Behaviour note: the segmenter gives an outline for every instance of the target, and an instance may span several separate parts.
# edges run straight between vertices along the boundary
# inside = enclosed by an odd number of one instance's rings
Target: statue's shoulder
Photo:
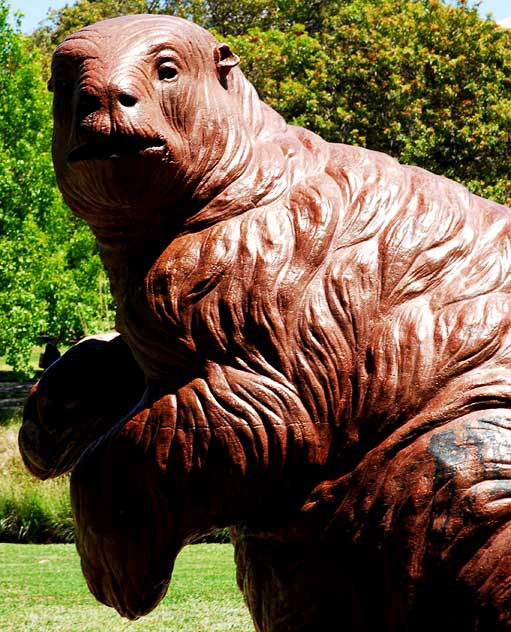
[[[417,178],[426,177],[439,178],[441,177],[419,168],[402,164],[395,158],[385,153],[375,150],[357,146],[340,143],[328,143],[329,157],[327,168],[328,172],[337,180],[347,180],[351,189],[356,190],[361,186],[368,194],[373,186],[376,193],[379,186],[387,186],[392,183],[396,187],[404,187],[409,186],[411,182]]]
[[[473,215],[484,214],[507,221],[511,221],[511,210],[502,205],[471,193],[465,185],[417,166],[403,164],[389,155],[378,151],[338,143],[328,143],[329,157],[326,170],[341,186],[346,186],[352,199],[364,194],[365,202],[377,201],[382,211],[389,205],[400,211],[399,215],[431,213],[439,215],[452,213],[463,216],[469,221]]]

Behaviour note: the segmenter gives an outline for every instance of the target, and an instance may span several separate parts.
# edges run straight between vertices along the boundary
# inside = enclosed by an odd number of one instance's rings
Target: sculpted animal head
[[[145,15],[117,18],[84,28],[64,41],[54,53],[49,89],[53,92],[55,120],[53,154],[58,182],[66,200],[75,212],[87,218],[93,226],[109,226],[110,222],[122,223],[127,215],[131,222],[142,216],[144,222],[161,222],[166,213],[187,214],[227,186],[250,162],[253,142],[251,138],[260,128],[260,107],[256,95],[237,67],[238,57],[205,30],[184,20],[168,16]]]

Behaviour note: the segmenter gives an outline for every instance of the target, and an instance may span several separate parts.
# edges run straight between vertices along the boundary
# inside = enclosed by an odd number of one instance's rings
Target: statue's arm
[[[166,392],[150,384],[142,404],[109,432],[104,433],[82,456],[74,468],[71,479],[71,495],[76,527],[76,543],[88,585],[98,600],[117,609],[123,616],[134,619],[151,611],[165,594],[177,552],[195,537],[238,522],[260,522],[261,517],[267,516],[273,526],[287,513],[301,505],[321,453],[316,430],[292,386],[281,375],[265,376],[241,368],[207,362],[203,373],[175,391]]]

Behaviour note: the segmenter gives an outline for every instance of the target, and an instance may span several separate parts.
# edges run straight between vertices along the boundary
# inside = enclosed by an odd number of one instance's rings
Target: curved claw
[[[47,369],[38,383],[33,387],[25,406],[22,425],[19,435],[19,448],[26,466],[34,475],[42,479],[62,474],[70,470],[88,446],[121,419],[126,416],[140,399],[144,389],[144,378],[129,349],[119,335],[104,337],[88,338],[73,347]]]

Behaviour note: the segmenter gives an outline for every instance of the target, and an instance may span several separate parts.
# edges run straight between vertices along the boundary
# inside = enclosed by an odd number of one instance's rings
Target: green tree
[[[295,23],[289,31],[250,29],[246,35],[228,37],[231,47],[242,57],[244,70],[263,98],[289,121],[312,129],[331,141],[360,145],[388,153],[409,164],[415,164],[462,182],[475,192],[511,205],[511,32],[501,29],[492,20],[481,20],[475,9],[467,6],[449,7],[435,0],[353,0],[337,3],[337,11],[324,17],[321,31],[311,34]]]
[[[46,24],[35,30],[32,38],[37,47],[46,55],[50,55],[54,48],[66,37],[80,28],[98,21],[124,15],[155,12],[156,7],[161,3],[157,1],[153,2],[144,0],[82,0],[74,4],[65,6],[58,10],[50,10],[47,17]]]
[[[41,76],[41,65],[37,53],[29,50],[26,39],[8,21],[9,8],[5,0],[0,0],[0,253],[0,353],[20,374],[27,371],[30,352],[40,341],[41,332],[65,342],[105,325],[97,321],[101,308],[97,289],[104,276],[93,239],[86,227],[73,218],[63,203],[56,187],[50,153],[51,141],[50,100]]]
[[[46,53],[50,52],[67,36],[80,28],[98,21],[119,16],[139,13],[176,15],[193,21],[207,29],[212,29],[222,35],[241,35],[251,28],[256,27],[262,30],[277,29],[286,31],[296,24],[300,24],[311,33],[320,31],[327,17],[336,13],[339,1],[326,2],[322,0],[241,0],[234,2],[230,0],[79,0],[58,10],[50,10],[45,24],[34,31],[33,38],[37,46]]]

